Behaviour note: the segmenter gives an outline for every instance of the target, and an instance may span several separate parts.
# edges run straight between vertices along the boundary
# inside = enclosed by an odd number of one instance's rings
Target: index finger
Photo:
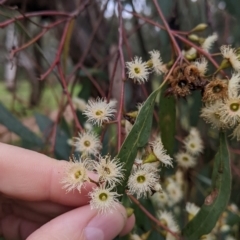
[[[33,151],[24,149],[18,147],[0,143],[0,192],[11,197],[31,201],[42,201],[49,200],[58,203],[70,206],[79,206],[87,204],[89,200],[88,193],[94,185],[91,183],[86,183],[80,194],[78,191],[66,193],[66,192],[62,187],[61,183],[60,183],[64,176],[64,169],[67,163],[66,161],[58,161],[54,159]]]

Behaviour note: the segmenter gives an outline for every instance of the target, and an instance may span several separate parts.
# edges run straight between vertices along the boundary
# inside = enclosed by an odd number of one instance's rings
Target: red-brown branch
[[[120,0],[118,0],[118,7],[119,21],[119,25],[118,29],[119,35],[118,48],[121,66],[121,74],[122,82],[121,80],[120,98],[119,109],[117,119],[117,133],[118,137],[117,146],[118,151],[120,150],[122,142],[121,123],[122,114],[124,105],[124,82],[126,79],[125,66],[125,62],[122,48],[123,46],[123,27],[122,10],[122,6]]]
[[[162,228],[166,231],[173,235],[176,239],[180,240],[181,238],[178,234],[172,231],[167,227],[163,224],[155,217],[145,208],[144,207],[135,197],[127,193],[128,196],[131,200],[133,202],[140,208],[142,212],[144,212],[147,217],[152,221],[158,225],[158,226]]]
[[[75,124],[77,128],[79,131],[83,131],[83,129],[79,121],[74,108],[72,101],[72,99],[69,93],[67,86],[66,80],[64,76],[63,71],[60,64],[59,62],[57,66],[60,77],[61,82],[63,87],[63,90],[67,97],[68,101],[69,104],[74,118]]]

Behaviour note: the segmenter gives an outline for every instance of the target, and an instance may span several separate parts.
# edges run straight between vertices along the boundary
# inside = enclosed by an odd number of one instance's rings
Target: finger
[[[47,222],[52,219],[48,216],[36,212],[28,209],[22,206],[18,206],[17,204],[9,203],[3,203],[0,210],[1,212],[1,217],[5,217],[9,215],[13,215],[20,218],[30,221],[38,222],[39,223],[43,224]]]
[[[67,193],[62,189],[62,185],[60,183],[64,176],[64,169],[67,163],[64,161],[58,161],[39,153],[21,148],[0,143],[0,191],[9,196],[22,199],[22,200],[35,201],[42,201],[49,200],[58,203],[70,206],[80,206],[86,204],[89,200],[87,195],[94,185],[91,183],[86,183],[84,188],[82,190],[80,195],[78,191]]]
[[[135,216],[134,214],[127,219],[127,223],[125,225],[120,234],[120,236],[123,236],[130,232],[133,228],[135,223]]]
[[[32,222],[21,218],[14,215],[9,215],[5,217],[0,221],[0,229],[1,234],[5,239],[10,240],[23,240],[27,239],[28,236],[41,226],[39,223]]]
[[[125,209],[120,205],[116,205],[117,207],[110,213],[101,215],[96,212],[96,210],[91,210],[90,206],[87,205],[82,207],[75,209],[60,216],[54,219],[37,230],[29,236],[27,240],[52,239],[58,239],[65,240],[69,239],[74,240],[111,240],[119,234],[123,228],[126,222],[127,217]]]
[[[40,213],[51,218],[53,218],[64,213],[73,209],[73,207],[66,206],[48,201],[42,201],[34,202],[18,200],[14,200],[14,203],[18,205],[20,207],[22,207],[35,212],[38,213]]]

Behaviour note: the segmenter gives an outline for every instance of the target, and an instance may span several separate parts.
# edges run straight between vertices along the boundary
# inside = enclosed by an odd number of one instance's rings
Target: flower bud
[[[208,25],[204,23],[200,23],[202,24],[199,24],[194,28],[189,32],[197,32],[205,30],[208,26]]]
[[[125,209],[126,209],[128,219],[130,217],[131,217],[134,212],[134,210],[135,209],[126,207]]]
[[[223,59],[221,63],[219,68],[218,68],[217,72],[221,70],[226,68],[231,67],[231,64],[229,60],[227,59]]]
[[[199,41],[199,37],[195,34],[190,34],[188,37],[188,39],[192,41],[197,42]]]
[[[147,240],[148,239],[151,232],[151,230],[141,235],[141,239],[143,240]]]
[[[152,153],[150,153],[150,154],[146,156],[143,160],[143,164],[148,163],[153,163],[158,161],[157,157]]]

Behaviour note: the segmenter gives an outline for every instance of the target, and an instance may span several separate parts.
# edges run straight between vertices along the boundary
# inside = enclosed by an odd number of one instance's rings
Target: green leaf
[[[198,213],[185,227],[182,232],[185,237],[189,240],[193,240],[200,239],[201,236],[207,234],[211,232],[220,216],[225,209],[227,204],[230,197],[231,189],[231,173],[229,159],[229,155],[226,141],[224,133],[220,133],[220,144],[219,149],[215,157],[214,162],[214,166],[212,178],[212,191],[205,199],[204,205],[203,205]]]
[[[159,102],[159,125],[161,133],[161,137],[163,145],[169,155],[173,155],[175,138],[176,122],[176,113],[175,100],[173,96],[169,97],[165,97],[164,94],[164,89],[166,89],[166,86],[161,93],[160,95]]]
[[[55,147],[54,151],[56,158],[61,159],[68,159],[70,155],[70,147],[67,142],[67,141],[69,138],[65,131],[64,131],[58,127],[57,126],[56,138]],[[47,117],[41,114],[36,113],[35,116],[36,121],[41,131],[45,136],[47,138],[51,132],[52,127],[53,125],[53,121],[52,121]]]
[[[126,138],[122,146],[118,155],[117,156],[124,165],[125,169],[126,169],[124,181],[122,185],[118,186],[118,193],[123,194],[125,190],[125,187],[127,183],[135,158],[137,154],[138,149],[145,146],[148,140],[151,130],[154,105],[156,97],[159,91],[159,89],[155,90],[157,91],[152,92],[152,93],[145,102],[141,109],[135,122],[132,129]]]
[[[10,111],[5,108],[5,106],[0,103],[0,124],[4,125],[9,131],[13,132],[19,136],[20,138],[26,142],[31,143],[32,146],[39,146],[39,147],[43,146],[43,142],[36,134],[31,131],[20,122],[16,117],[12,115]]]

